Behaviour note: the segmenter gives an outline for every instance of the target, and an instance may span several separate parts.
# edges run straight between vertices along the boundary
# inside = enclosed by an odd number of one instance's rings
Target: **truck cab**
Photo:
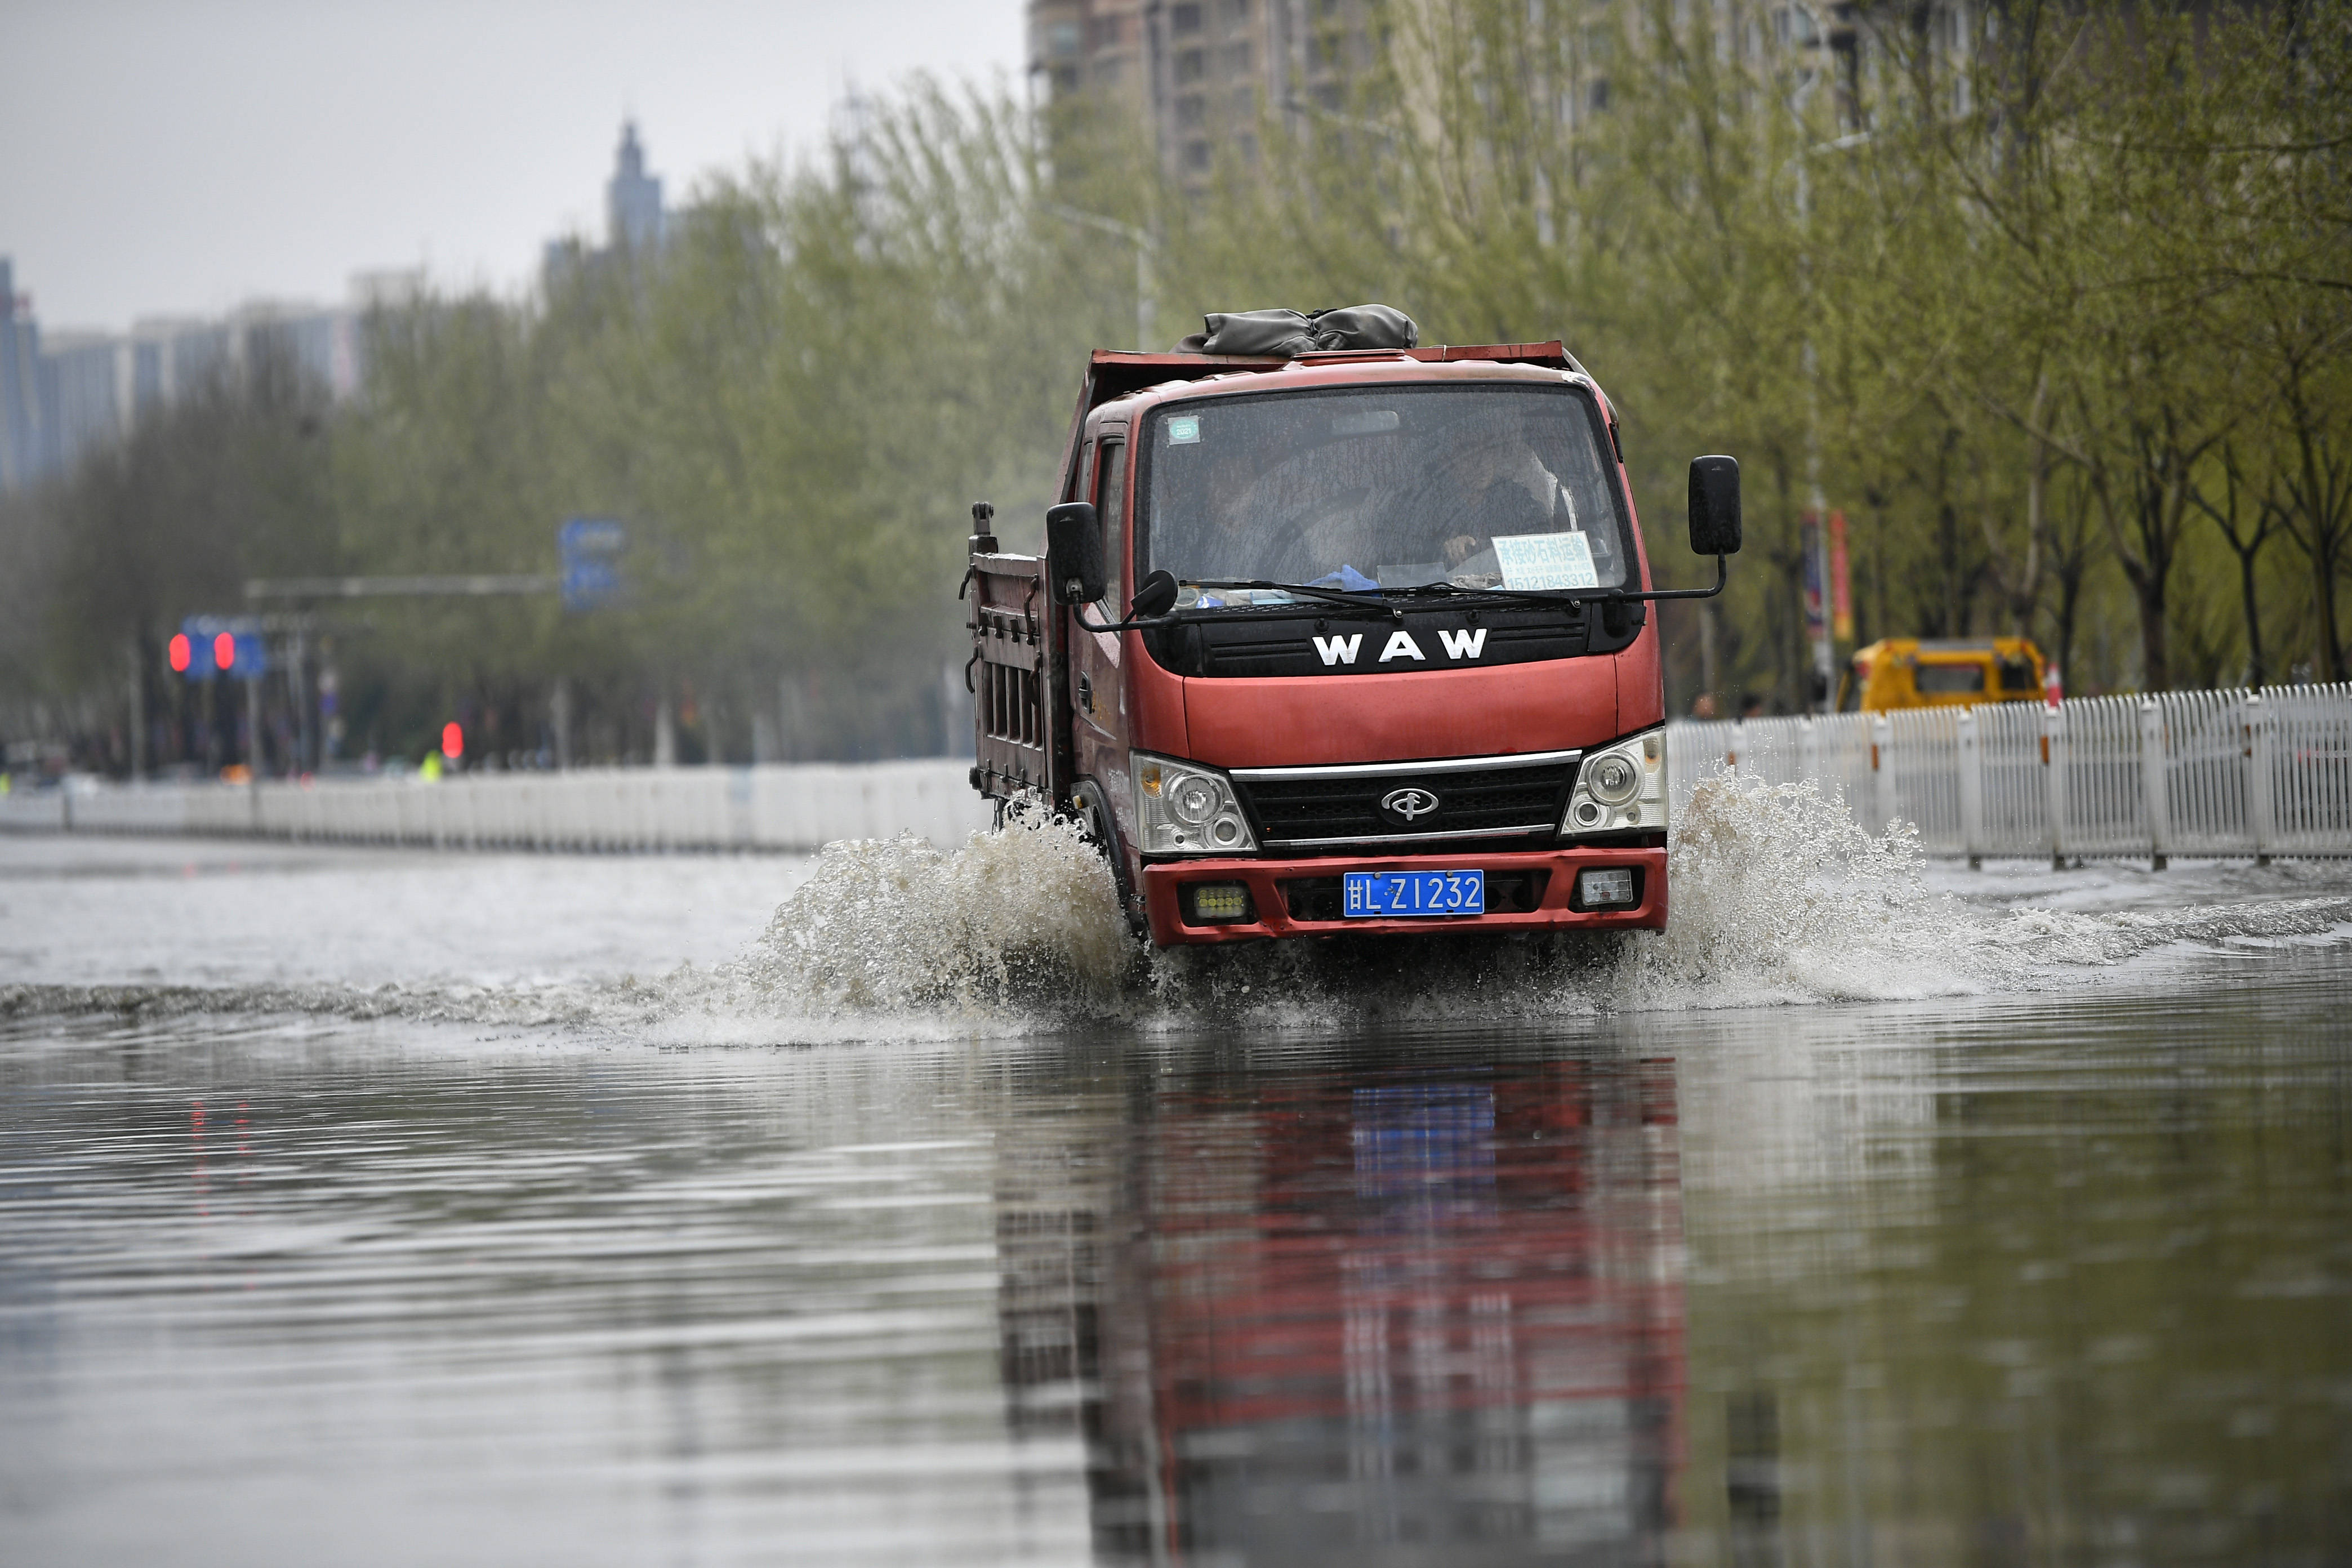
[[[1360,932],[1664,927],[1668,799],[1659,634],[1651,582],[1608,398],[1559,342],[1322,353],[1269,360],[1096,353],[1079,401],[1044,550],[1027,556],[1001,549],[986,507],[977,507],[969,572],[978,790],[1002,800],[1033,794],[1080,816],[1107,852],[1129,917],[1160,945]],[[1694,467],[1693,540],[1720,556],[1738,548],[1737,464],[1706,458]]]

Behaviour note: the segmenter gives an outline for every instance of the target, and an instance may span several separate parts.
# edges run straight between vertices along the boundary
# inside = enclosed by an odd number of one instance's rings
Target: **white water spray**
[[[2080,984],[2087,976],[2165,946],[2352,939],[2352,900],[2341,866],[2208,875],[2206,894],[2116,912],[2006,906],[1934,890],[1907,829],[1873,837],[1814,782],[1779,785],[1732,775],[1703,782],[1680,813],[1670,861],[1671,918],[1667,931],[1510,935],[1468,931],[1152,951],[1130,935],[1105,862],[1072,825],[1034,809],[948,850],[914,838],[835,843],[738,959],[645,981],[560,980],[538,985],[0,985],[0,1030],[16,1021],[79,1015],[131,1022],[192,1014],[328,1016],[572,1030],[677,1043],[783,1043],[1003,1036],[1097,1022],[1151,1031],[1203,1026],[1323,1032],[1380,1023],[1538,1022],[1612,1012],[1907,999]],[[2117,889],[2117,870],[2044,890],[2057,901]]]
[[[1105,861],[1074,826],[1038,807],[1011,811],[1001,830],[973,834],[961,848],[943,852],[919,838],[850,841],[826,847],[814,873],[778,910],[762,938],[721,977],[742,999],[762,996],[803,1012],[965,1012],[1040,1005],[1095,1014],[1118,1010],[1139,951],[1128,931]]]
[[[2173,942],[2321,933],[2352,921],[2352,898],[2298,899],[2154,913],[2094,914],[1991,910],[1930,889],[1909,828],[1872,836],[1813,781],[1779,785],[1732,776],[1704,782],[1682,813],[1670,864],[1671,919],[1667,931],[1500,936],[1477,931],[1149,951],[1127,934],[1105,863],[1072,826],[1034,811],[947,852],[913,839],[835,844],[751,952],[719,975],[718,1011],[839,1029],[1022,1031],[1084,1017],[1163,1028],[1216,1022],[1315,1029],[1341,1022],[1568,1017],[1599,1012],[1915,998],[2044,985]]]

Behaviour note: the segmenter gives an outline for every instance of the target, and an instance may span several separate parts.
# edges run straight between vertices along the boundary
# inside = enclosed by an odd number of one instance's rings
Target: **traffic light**
[[[445,725],[442,734],[441,746],[442,754],[453,763],[462,758],[464,752],[464,738],[461,725],[454,721]]]
[[[268,674],[270,667],[262,623],[255,617],[190,616],[184,619],[180,632],[171,639],[167,654],[172,669],[193,682],[224,675],[241,679],[254,679]]]

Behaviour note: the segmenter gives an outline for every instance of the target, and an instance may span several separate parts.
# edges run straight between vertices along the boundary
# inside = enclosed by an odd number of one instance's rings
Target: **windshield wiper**
[[[1285,591],[1332,603],[1395,616],[1400,613],[1392,599],[1443,597],[1575,610],[1587,604],[1649,596],[1603,589],[1598,592],[1572,590],[1542,591],[1467,587],[1442,582],[1355,591],[1264,580],[1201,580],[1193,585],[1202,588],[1240,588]]]
[[[1551,607],[1573,607],[1586,601],[1570,595],[1574,591],[1557,592],[1467,587],[1444,582],[1438,582],[1382,590],[1387,594],[1402,597],[1437,596],[1477,598]]]
[[[1377,594],[1264,580],[1197,580],[1193,584],[1200,588],[1241,588],[1279,591],[1306,595],[1328,603],[1371,610],[1381,614],[1391,614],[1391,607]]]

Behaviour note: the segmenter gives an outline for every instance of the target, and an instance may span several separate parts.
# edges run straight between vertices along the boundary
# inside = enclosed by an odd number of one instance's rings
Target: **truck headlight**
[[[1658,727],[1588,753],[1583,760],[1559,831],[1570,837],[1637,829],[1663,830],[1667,826],[1668,806],[1664,732]]]
[[[1196,855],[1255,852],[1258,847],[1230,781],[1220,770],[1192,763],[1139,753],[1131,755],[1140,853]]]

